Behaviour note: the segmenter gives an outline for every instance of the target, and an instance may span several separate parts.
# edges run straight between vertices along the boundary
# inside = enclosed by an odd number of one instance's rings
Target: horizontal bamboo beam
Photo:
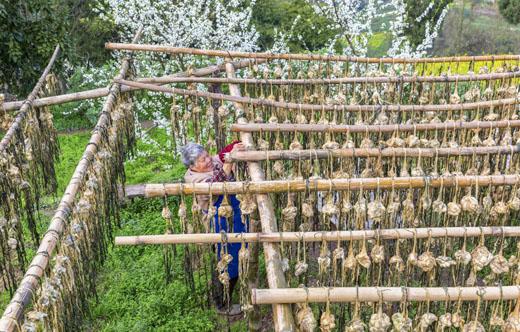
[[[457,156],[485,155],[492,154],[511,154],[520,152],[520,145],[512,145],[508,146],[476,147],[442,148],[383,148],[385,149],[371,148],[337,149],[295,150],[279,150],[257,151],[238,151],[224,154],[227,162],[262,161],[289,160],[325,159],[330,157],[339,158],[372,157],[422,157],[427,158]]]
[[[242,194],[279,193],[313,191],[338,191],[355,190],[391,189],[422,188],[426,186],[437,188],[441,186],[446,187],[468,187],[477,185],[482,186],[490,185],[495,186],[520,184],[520,174],[508,175],[464,176],[443,176],[435,178],[426,177],[368,178],[297,180],[274,180],[270,181],[232,182],[198,183],[174,183],[127,185],[125,189],[128,198],[140,197],[151,198],[181,195],[200,195]]]
[[[265,304],[314,303],[324,303],[328,301],[332,303],[353,302],[377,302],[381,300],[385,302],[400,302],[404,299],[414,302],[437,301],[476,301],[480,299],[485,301],[500,300],[517,300],[520,296],[520,286],[490,286],[486,287],[356,287],[306,288],[252,289],[252,303],[261,305]]]
[[[231,125],[230,130],[233,132],[319,132],[342,133],[350,133],[409,132],[431,131],[442,130],[471,129],[500,128],[516,128],[520,127],[520,120],[502,120],[498,121],[449,121],[441,123],[396,124],[382,125],[361,125],[305,124],[290,124],[282,123],[278,124],[264,123],[252,123],[240,124],[236,123]]]
[[[352,112],[361,112],[385,110],[386,111],[412,112],[459,111],[479,109],[483,110],[490,107],[496,107],[510,105],[517,105],[520,101],[516,98],[511,98],[487,101],[457,104],[431,105],[330,105],[304,104],[274,101],[267,99],[233,96],[224,94],[204,92],[204,91],[165,87],[133,81],[118,79],[113,82],[132,87],[170,94],[176,94],[192,96],[217,100],[222,100],[250,105],[256,105],[280,108],[285,109],[292,109],[304,111],[338,111],[342,110]]]
[[[442,57],[432,58],[371,58],[336,55],[306,54],[284,54],[262,53],[215,50],[206,50],[193,48],[175,47],[167,45],[133,44],[117,43],[106,43],[104,48],[112,50],[142,51],[168,53],[171,54],[182,54],[211,56],[227,58],[246,58],[295,60],[312,61],[327,61],[348,62],[398,64],[399,63],[414,63],[412,64],[422,63],[460,62],[493,61],[520,61],[520,55],[505,55],[473,56]]]
[[[227,243],[239,243],[243,241],[247,243],[269,243],[292,242],[320,242],[325,241],[330,242],[339,241],[352,241],[378,238],[383,240],[404,239],[443,238],[478,237],[482,235],[489,236],[520,237],[520,226],[506,226],[502,227],[443,227],[421,228],[400,228],[392,229],[370,230],[300,232],[247,233],[226,233]],[[120,236],[115,237],[115,245],[127,246],[140,245],[159,245],[182,244],[213,244],[222,242],[222,235],[215,233],[196,233],[192,234],[174,234],[154,235]]]
[[[107,96],[109,93],[109,88],[105,87],[89,90],[36,99],[34,100],[33,105],[35,107],[39,107],[55,105],[71,102],[89,99],[93,99]],[[224,64],[219,64],[193,70],[189,72],[182,72],[155,78],[145,78],[137,80],[143,83],[158,83],[163,84],[172,83],[184,76],[205,76],[215,74],[225,70]],[[0,104],[0,109],[6,111],[14,111],[19,109],[25,101],[13,101]],[[249,66],[252,60],[245,60],[234,62],[235,68],[243,68]],[[126,86],[122,86],[121,93],[138,90],[138,88]]]
[[[11,139],[15,136],[23,121],[28,112],[34,104],[34,102],[38,94],[43,87],[47,76],[50,72],[52,67],[60,52],[60,47],[57,45],[47,65],[30,94],[21,106],[20,112],[17,115],[4,136],[0,142],[0,152],[4,152],[10,143]]]
[[[432,82],[448,83],[453,82],[464,82],[469,81],[473,82],[495,80],[513,79],[520,76],[520,71],[512,72],[463,75],[420,76],[378,76],[366,77],[362,76],[334,78],[304,79],[269,79],[247,78],[227,78],[205,77],[198,78],[196,77],[182,77],[170,80],[169,82],[163,79],[159,78],[153,81],[155,83],[200,83],[207,84],[211,83],[226,84],[259,85],[329,85],[346,84],[369,83],[399,83]]]
[[[104,136],[102,129],[108,125],[110,120],[109,115],[116,103],[120,90],[120,84],[112,84],[109,95],[106,99],[94,130],[81,159],[77,165],[70,181],[67,186],[55,213],[52,218],[46,233],[42,239],[34,257],[9,304],[6,308],[0,320],[0,331],[5,332],[18,331],[20,326],[19,322],[22,320],[25,309],[30,305],[32,298],[36,293],[40,280],[46,271],[54,251],[70,217],[76,196],[83,186],[87,173],[88,168],[94,160],[94,157]],[[125,58],[122,62],[118,77],[125,77],[130,67],[129,59]],[[143,28],[140,28],[134,37],[135,42],[140,36]]]

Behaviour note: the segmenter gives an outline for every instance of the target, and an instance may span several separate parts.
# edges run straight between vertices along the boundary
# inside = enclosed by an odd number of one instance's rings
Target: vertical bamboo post
[[[249,273],[247,277],[248,293],[253,289],[259,285],[258,269],[259,255],[259,243],[248,243],[251,254],[249,265]],[[249,313],[248,326],[249,331],[260,331],[261,327],[261,320],[260,307],[257,305],[253,305],[253,310]],[[217,147],[220,142],[221,148],[225,145],[225,138],[220,127],[220,123],[218,123],[219,126],[216,135]],[[249,232],[258,232],[258,220],[254,220],[251,216],[250,221]],[[233,76],[235,70],[232,64],[228,67],[228,63],[225,64],[227,75],[231,75],[228,68],[231,68]],[[215,85],[216,90],[211,92],[221,93],[221,85]],[[240,90],[233,88],[233,90],[230,85],[230,90],[240,95]],[[214,103],[218,103],[220,107],[221,101],[214,100]],[[218,118],[218,111],[216,107],[215,117]]]
[[[281,268],[282,267],[279,250],[279,245],[274,243],[264,243],[263,246],[266,264],[266,269],[269,288],[283,288],[287,286],[284,274]],[[276,218],[273,205],[268,195],[263,194],[256,195],[258,210],[260,217],[262,232],[266,233],[277,232],[277,227]],[[276,331],[295,331],[294,320],[290,304],[272,304],[274,326]],[[248,168],[252,181],[265,181],[264,174],[258,162],[247,162]],[[232,63],[228,63],[230,59],[226,59],[226,70],[228,78],[235,78],[235,69]],[[252,134],[241,132],[240,137],[241,141],[248,145],[253,145]],[[241,95],[239,86],[234,84],[229,84],[230,95],[240,97]],[[238,110],[245,111],[241,103],[234,103]],[[238,123],[247,123],[246,119],[242,117],[237,120]],[[251,229],[253,233],[257,229]],[[255,308],[255,313],[259,310]]]
[[[223,134],[222,134],[220,118],[218,114],[218,109],[222,103],[220,100],[212,99],[211,101],[211,105],[215,110],[213,118],[214,125],[215,139],[216,147],[219,152],[225,145],[225,138]],[[214,93],[222,93],[220,84],[209,84],[208,87],[208,91]]]

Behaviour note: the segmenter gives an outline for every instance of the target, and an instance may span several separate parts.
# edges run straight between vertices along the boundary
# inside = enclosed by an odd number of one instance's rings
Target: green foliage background
[[[520,22],[520,0],[499,0],[498,2],[499,8],[501,13],[507,21],[513,24],[519,24]]]
[[[0,2],[0,93],[8,92],[22,99],[31,90],[57,43],[62,47],[63,53],[58,62],[56,72],[60,74],[60,86],[62,90],[75,91],[74,88],[85,89],[90,87],[78,83],[82,78],[82,72],[91,67],[98,68],[110,64],[110,53],[103,48],[106,41],[118,40],[118,30],[109,12],[106,0],[14,0]],[[415,20],[428,6],[431,0],[406,0],[406,22],[410,25],[405,31],[413,46],[419,44],[424,36],[427,22],[434,22],[448,4],[452,5],[439,38],[432,53],[436,55],[498,53],[518,52],[519,38],[518,29],[504,22],[516,24],[520,21],[520,0],[498,0],[498,7],[483,0],[435,0],[433,7],[421,22]],[[261,50],[269,49],[281,33],[290,35],[287,41],[290,52],[321,52],[339,31],[325,18],[316,14],[306,0],[257,0],[253,12],[252,23],[260,34],[259,43]],[[391,36],[387,29],[391,18],[383,17],[380,23],[377,19],[373,26],[374,34],[369,41],[368,56],[384,56],[390,45]],[[83,108],[78,114],[88,117],[90,125],[96,115]],[[340,52],[344,41],[338,39],[335,51]],[[499,9],[505,19],[494,15]]]
[[[268,49],[273,45],[276,36],[276,32],[287,32],[293,29],[294,36],[301,36],[301,39],[295,38],[288,41],[288,45],[292,52],[313,51],[319,50],[327,46],[327,41],[331,39],[336,33],[330,26],[326,18],[316,15],[306,0],[257,0],[253,13],[253,23],[260,35],[259,42],[261,49]],[[295,25],[294,22],[298,16],[300,17]]]
[[[439,18],[442,12],[449,4],[453,3],[453,0],[435,0],[432,9],[430,9],[427,15],[419,22],[415,20],[424,12],[431,2],[431,0],[405,0],[406,8],[406,22],[409,24],[404,33],[408,36],[412,46],[416,46],[420,44],[424,38],[426,30],[426,22],[431,22],[431,29],[435,23]]]
[[[106,5],[101,1],[63,0],[13,0],[0,2],[0,91],[7,86],[10,93],[17,95],[25,95],[29,93],[48,61],[56,45],[60,43],[62,54],[56,68],[58,73],[67,68],[63,66],[63,59],[67,59],[69,65],[100,65],[111,56],[104,48],[104,42],[117,36],[115,25],[110,19],[104,20],[100,18],[99,13],[106,11]]]

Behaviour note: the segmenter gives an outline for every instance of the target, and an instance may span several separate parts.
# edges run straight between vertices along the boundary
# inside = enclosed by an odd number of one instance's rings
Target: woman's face
[[[208,172],[212,170],[213,168],[212,158],[209,155],[207,151],[203,151],[199,156],[193,166],[191,166],[191,169],[196,172]]]

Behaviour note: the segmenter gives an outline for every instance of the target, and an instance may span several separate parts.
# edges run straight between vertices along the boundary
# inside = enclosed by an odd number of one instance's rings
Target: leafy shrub
[[[498,3],[499,8],[500,12],[505,19],[509,22],[513,24],[519,24],[520,22],[520,0],[499,0]]]

